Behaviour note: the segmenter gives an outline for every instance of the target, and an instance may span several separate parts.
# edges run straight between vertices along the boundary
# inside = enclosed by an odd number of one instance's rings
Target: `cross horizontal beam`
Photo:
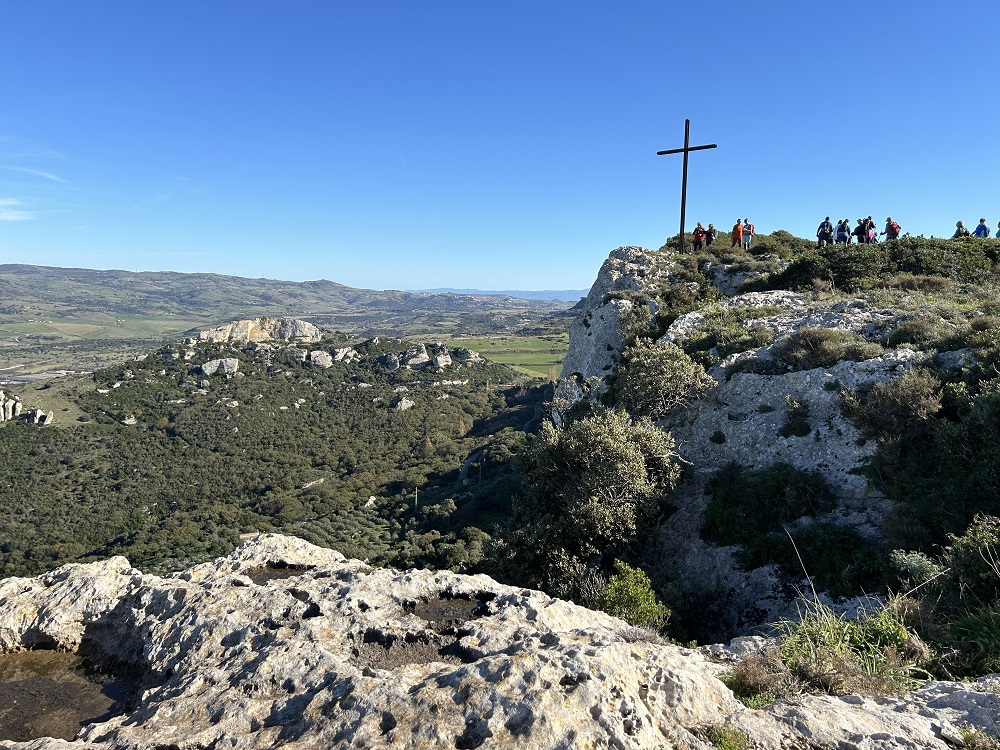
[[[703,150],[706,149],[717,148],[717,144],[710,144],[708,145],[703,145],[699,146],[657,151],[657,155],[664,155],[677,153],[681,153],[687,151]]]

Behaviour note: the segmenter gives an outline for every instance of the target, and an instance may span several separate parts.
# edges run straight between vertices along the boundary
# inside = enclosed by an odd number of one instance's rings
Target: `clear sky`
[[[1000,2],[989,1],[691,2],[484,0],[167,0],[32,0],[3,3],[0,93],[0,263],[221,273],[292,280],[325,279],[364,288],[458,287],[536,289],[587,288],[610,250],[623,244],[656,248],[678,228],[681,156],[655,156],[655,151],[682,145],[684,118],[692,119],[692,144],[717,143],[718,149],[691,154],[687,218],[725,229],[746,216],[764,233],[782,228],[811,238],[823,217],[894,216],[908,232],[951,236],[956,220],[1000,222]]]

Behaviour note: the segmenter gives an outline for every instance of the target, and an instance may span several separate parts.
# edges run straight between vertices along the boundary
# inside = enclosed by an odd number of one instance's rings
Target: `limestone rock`
[[[416,405],[415,402],[405,397],[398,400],[393,407],[394,410],[399,411],[404,411],[408,410],[412,408]]]
[[[452,357],[445,351],[435,355],[431,361],[432,366],[439,368],[443,368],[452,365]]]
[[[244,343],[275,340],[308,343],[319,342],[323,333],[314,325],[306,321],[292,318],[262,317],[257,319],[239,320],[211,330],[199,332],[199,340],[224,343],[230,341]]]
[[[452,350],[452,357],[460,363],[469,365],[482,362],[483,358],[479,353],[464,347],[459,347]]]
[[[138,679],[142,696],[124,714],[82,728],[73,746],[94,750],[106,748],[227,747],[242,750],[295,747],[310,748],[592,748],[705,750],[704,728],[725,722],[745,733],[754,748],[947,749],[961,724],[996,732],[997,685],[987,680],[969,684],[933,683],[913,694],[883,698],[801,696],[757,710],[745,708],[715,675],[719,669],[698,652],[667,644],[612,617],[531,591],[502,585],[487,577],[428,571],[376,569],[290,537],[263,535],[250,539],[230,555],[166,578],[140,574],[122,557],[84,565],[68,565],[38,578],[0,580],[0,649],[51,648],[86,652],[99,664],[123,666]],[[66,741],[40,738],[20,747],[42,750],[70,747]]]
[[[320,350],[314,350],[309,353],[310,362],[315,366],[326,369],[332,366],[334,361],[333,356],[328,352]]]
[[[388,353],[378,359],[378,363],[384,368],[389,371],[395,371],[400,369],[401,364],[399,356],[393,353]]]
[[[416,344],[407,348],[400,358],[400,362],[401,366],[416,370],[424,368],[430,361],[430,357],[424,344]]]
[[[291,358],[300,362],[304,362],[309,358],[309,354],[306,350],[300,349],[296,347],[292,347],[288,350]]]
[[[338,348],[334,350],[334,361],[343,362],[346,364],[359,360],[362,356],[352,347],[345,347],[343,348]]]
[[[202,373],[207,376],[211,376],[217,373],[229,376],[235,374],[238,370],[240,361],[236,358],[222,358],[208,361],[201,366]]]

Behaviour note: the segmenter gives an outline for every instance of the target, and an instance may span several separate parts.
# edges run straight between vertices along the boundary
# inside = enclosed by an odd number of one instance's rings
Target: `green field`
[[[540,378],[555,379],[559,376],[568,346],[568,332],[534,337],[527,337],[504,335],[470,338],[457,336],[450,339],[448,343],[453,346],[462,346],[478,352],[490,360],[507,365],[524,374]]]

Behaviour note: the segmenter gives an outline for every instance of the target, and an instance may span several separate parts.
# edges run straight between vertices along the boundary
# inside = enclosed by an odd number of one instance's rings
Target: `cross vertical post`
[[[685,125],[684,144],[683,148],[658,151],[656,155],[662,155],[678,153],[683,153],[682,185],[681,196],[680,219],[680,252],[683,253],[685,249],[685,236],[686,188],[687,184],[688,164],[689,152],[697,150],[701,150],[717,148],[717,144],[713,144],[690,147],[689,142],[690,120],[685,118]]]

